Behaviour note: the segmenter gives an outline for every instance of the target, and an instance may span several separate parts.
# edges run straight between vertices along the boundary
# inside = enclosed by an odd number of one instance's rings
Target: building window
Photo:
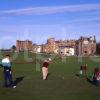
[[[87,51],[84,51],[85,54],[87,54]]]

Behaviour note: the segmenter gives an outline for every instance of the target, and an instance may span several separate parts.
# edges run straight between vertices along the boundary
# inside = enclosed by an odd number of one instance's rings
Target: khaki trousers
[[[44,67],[42,67],[42,77],[44,81],[47,77],[48,73],[48,68]]]

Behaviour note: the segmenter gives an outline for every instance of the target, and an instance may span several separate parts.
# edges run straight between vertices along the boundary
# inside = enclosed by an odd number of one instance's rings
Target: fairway
[[[75,57],[66,57],[62,59],[60,59],[56,57],[50,65],[49,68],[49,73],[50,73],[47,80],[43,81],[42,78],[41,69],[39,64],[37,65],[38,69],[37,71],[36,67],[36,63],[22,63],[26,61],[24,61],[23,54],[19,54],[19,55],[16,59],[12,64],[12,68],[13,76],[14,80],[19,80],[19,81],[16,88],[15,89],[9,88],[7,88],[7,89],[2,86],[3,84],[3,77],[2,73],[3,69],[1,67],[0,70],[0,100],[100,100],[100,86],[96,86],[92,84],[87,81],[86,77],[79,77],[75,75],[79,73],[79,66],[82,64],[87,64],[88,66],[88,75],[86,75],[90,78],[92,74],[94,67],[99,67],[100,69],[100,62],[93,61],[93,58],[87,57],[81,57],[83,58]],[[35,59],[40,59],[34,54],[29,54],[29,57]],[[48,56],[46,56],[42,55],[44,58]],[[21,63],[14,63],[16,62],[23,62]],[[96,59],[95,57],[94,59]]]

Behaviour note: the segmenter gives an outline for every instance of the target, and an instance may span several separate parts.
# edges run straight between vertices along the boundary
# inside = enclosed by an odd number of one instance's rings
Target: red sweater
[[[44,67],[48,68],[49,64],[48,62],[44,62],[42,67]]]

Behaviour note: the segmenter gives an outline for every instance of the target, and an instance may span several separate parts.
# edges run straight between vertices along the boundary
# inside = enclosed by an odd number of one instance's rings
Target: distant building
[[[18,52],[21,51],[26,51],[24,50],[28,51],[32,51],[33,45],[32,46],[32,41],[27,40],[23,41],[17,40],[16,43],[16,49]]]
[[[94,55],[96,51],[96,41],[95,36],[93,37],[80,37],[80,39],[78,40],[65,40],[61,41],[63,40],[55,41],[55,39],[53,38],[48,39],[46,44],[43,45],[43,52],[47,53],[51,53],[62,54],[67,56],[76,55],[85,55],[89,56],[90,55]]]
[[[60,46],[59,49],[59,53],[60,55],[71,56],[75,55],[75,49],[73,47],[67,46]]]
[[[54,53],[55,49],[56,49],[56,45],[55,40],[54,38],[49,38],[47,41],[47,43],[43,45],[43,52],[48,53]]]
[[[89,56],[90,55],[94,55],[96,51],[96,41],[95,36],[93,37],[88,37],[90,38],[86,37],[79,37],[81,38],[77,41],[76,46],[76,54],[78,55],[82,55],[85,56],[83,55]]]
[[[16,50],[19,51],[25,51],[23,50],[31,51],[35,53],[39,53],[41,52],[46,53],[50,53],[61,54],[67,56],[80,55],[85,56],[85,55],[89,56],[90,55],[94,55],[96,52],[96,40],[95,36],[93,37],[82,37],[81,35],[80,39],[76,40],[61,40],[55,41],[55,38],[50,38],[48,39],[46,44],[39,45],[35,44],[32,44],[32,41],[26,40],[27,41],[23,41],[17,40],[16,45]]]
[[[62,49],[63,49],[67,52],[66,50],[69,49],[70,46],[70,50],[72,48],[74,53],[75,49],[74,51],[75,48],[76,40],[66,40],[62,41],[62,40],[55,41],[55,39],[53,38],[49,38],[47,41],[47,43],[43,45],[43,52],[48,53],[54,53],[58,54],[61,53]],[[63,53],[66,55],[67,55],[65,52]],[[69,54],[72,55],[73,55],[73,53]]]
[[[42,45],[33,44],[33,50],[31,50],[35,53],[41,53],[42,51]]]

